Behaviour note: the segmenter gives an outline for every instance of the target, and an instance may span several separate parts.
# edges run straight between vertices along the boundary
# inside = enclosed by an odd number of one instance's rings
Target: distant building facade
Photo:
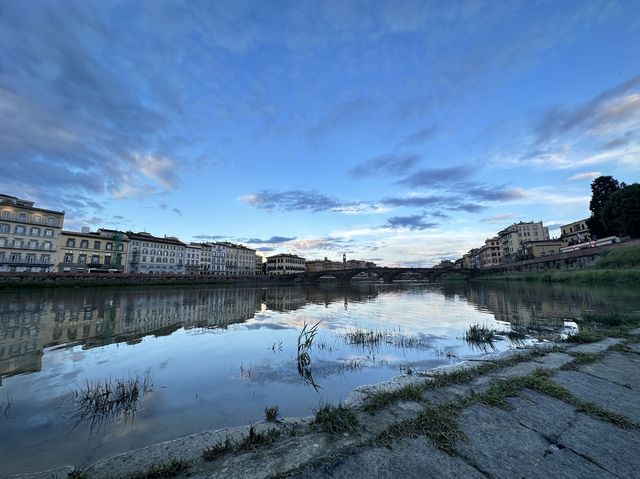
[[[499,265],[501,261],[501,249],[500,244],[499,237],[493,237],[485,240],[485,244],[480,248],[478,253],[479,257],[479,267],[482,268]]]
[[[306,271],[305,259],[296,255],[290,254],[280,254],[268,257],[267,258],[267,265],[266,270],[268,275],[272,276],[277,275],[284,275],[289,274],[302,273]]]
[[[591,240],[591,235],[587,223],[588,219],[584,219],[562,226],[561,229],[561,239],[565,244],[566,246],[583,243]]]
[[[127,258],[127,271],[133,273],[156,274],[185,274],[185,265],[186,245],[174,237],[157,237],[145,232],[134,233],[130,231],[126,233],[130,240]]]
[[[499,232],[498,236],[500,243],[502,263],[514,261],[524,254],[524,250],[522,244],[527,241],[540,241],[549,239],[549,232],[548,228],[543,226],[542,222],[521,222],[512,225]]]
[[[191,243],[185,246],[185,274],[190,275],[196,275],[200,274],[200,264],[202,253],[202,245],[195,243]]]
[[[226,274],[233,276],[253,276],[255,273],[255,260],[256,252],[255,250],[242,245],[225,242],[218,243],[226,248]]]
[[[549,240],[525,241],[523,245],[524,258],[528,259],[532,259],[546,256],[560,253],[560,249],[566,244],[560,239]]]
[[[223,276],[227,274],[227,256],[228,248],[224,244],[220,243],[209,243],[211,250],[211,271],[210,273],[214,275]]]
[[[64,219],[64,212],[38,208],[34,206],[34,202],[7,195],[0,194],[0,271],[31,272],[52,272],[56,263],[59,245],[59,238],[62,231]]]
[[[116,230],[100,229],[93,233],[87,227],[80,232],[68,231],[62,231],[60,237],[60,244],[57,265],[57,272],[89,272],[93,270],[110,270],[125,271],[129,240],[125,233]]]
[[[255,262],[255,275],[260,276],[264,275],[266,274],[266,270],[265,266],[267,264],[263,262],[263,257],[257,254],[256,253]]]

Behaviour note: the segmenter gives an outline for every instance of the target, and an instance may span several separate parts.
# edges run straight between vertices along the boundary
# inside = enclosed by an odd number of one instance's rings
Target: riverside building
[[[543,226],[542,222],[521,222],[512,225],[499,232],[498,235],[501,251],[501,258],[503,263],[514,261],[525,254],[522,244],[529,241],[549,240],[549,232],[548,228]]]
[[[58,251],[59,239],[62,230],[64,218],[64,212],[39,208],[34,206],[34,202],[7,195],[0,194],[0,271],[29,272],[51,272],[55,264]]]
[[[255,275],[255,262],[256,250],[249,248],[245,246],[226,242],[216,243],[223,246],[226,248],[226,274],[233,276],[251,276]]]
[[[267,257],[267,275],[281,275],[301,273],[306,271],[305,259],[296,255],[288,254],[279,254],[273,256]]]
[[[157,237],[145,232],[134,233],[129,231],[127,235],[130,241],[129,246],[129,251],[127,257],[127,271],[133,273],[156,274],[185,274],[185,263],[186,245],[174,237]]]
[[[81,232],[63,231],[60,236],[60,251],[58,256],[57,267],[57,272],[91,272],[96,270],[107,271],[125,271],[129,239],[124,233],[116,230],[100,229],[91,233],[89,228],[83,228]]]

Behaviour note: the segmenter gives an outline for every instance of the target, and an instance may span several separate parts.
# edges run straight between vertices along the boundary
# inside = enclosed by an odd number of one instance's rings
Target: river
[[[172,287],[20,290],[0,292],[0,473],[34,472],[62,465],[82,466],[107,456],[208,429],[240,425],[263,419],[266,406],[277,405],[281,416],[308,416],[322,403],[338,403],[356,387],[385,380],[417,370],[451,364],[481,354],[498,352],[527,343],[552,339],[586,311],[600,312],[640,310],[640,290],[628,288],[607,289],[523,283],[455,283],[439,284],[401,283],[363,283],[259,288],[221,287]],[[464,331],[472,324],[481,324],[500,331],[525,331],[530,336],[523,342],[502,338],[487,348],[465,342]],[[317,333],[308,351],[310,362],[301,366],[297,360],[297,340],[306,323],[308,329],[317,323]],[[129,401],[115,401],[118,388],[127,392]],[[373,339],[363,344],[353,342],[362,337]]]

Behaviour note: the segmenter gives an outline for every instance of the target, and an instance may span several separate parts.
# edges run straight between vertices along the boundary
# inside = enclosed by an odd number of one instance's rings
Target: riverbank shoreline
[[[402,375],[386,382],[358,388],[334,410],[339,420],[340,410],[352,411],[355,427],[331,428],[314,417],[292,418],[200,433],[157,444],[102,460],[90,466],[64,467],[39,473],[8,476],[12,479],[113,478],[189,477],[193,478],[338,477],[388,477],[392,475],[411,477],[498,477],[498,467],[521,476],[534,459],[540,469],[526,477],[544,477],[551,467],[570,466],[600,477],[614,477],[630,467],[640,467],[639,458],[625,456],[619,470],[599,457],[593,458],[577,446],[568,447],[560,435],[554,444],[547,432],[522,426],[523,417],[530,421],[547,417],[550,411],[571,416],[571,421],[587,426],[603,447],[625,441],[629,444],[640,444],[640,396],[637,392],[640,385],[640,328],[618,338],[607,337],[591,344],[546,343],[541,347],[514,350],[498,355],[489,355],[450,366]],[[529,457],[517,457],[503,452],[492,458],[484,445],[519,440],[514,434],[528,436],[524,446]],[[606,381],[610,371],[617,376],[607,388],[615,390],[615,396],[601,383],[598,388],[589,387],[590,383]],[[151,475],[164,467],[168,476]],[[626,400],[617,406],[611,399],[615,397]],[[516,429],[506,427],[510,420],[516,420]],[[205,461],[203,451],[215,451]],[[603,364],[606,371],[598,373],[598,364]],[[627,456],[635,449],[627,445]],[[232,447],[244,443],[247,447]]]

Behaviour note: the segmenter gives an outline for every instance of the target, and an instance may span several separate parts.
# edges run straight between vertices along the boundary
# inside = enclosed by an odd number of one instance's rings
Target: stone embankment
[[[599,258],[605,253],[615,249],[640,246],[640,239],[637,239],[629,241],[563,253],[528,260],[512,262],[507,264],[487,267],[482,269],[481,274],[492,275],[517,272],[520,273],[531,273],[555,271],[568,271],[587,268],[594,266]]]
[[[566,344],[516,351],[500,358],[491,357],[459,364],[445,371],[433,370],[405,375],[387,383],[360,388],[351,395],[327,422],[320,423],[312,417],[258,423],[252,426],[198,434],[112,457],[84,469],[61,468],[54,471],[13,477],[34,479],[55,478],[128,478],[173,477],[208,478],[258,478],[281,477],[314,478],[332,477],[339,478],[546,478],[621,478],[638,477],[640,464],[640,330],[634,330],[623,339],[608,338],[596,343],[575,346]],[[154,475],[159,471],[171,475]]]

